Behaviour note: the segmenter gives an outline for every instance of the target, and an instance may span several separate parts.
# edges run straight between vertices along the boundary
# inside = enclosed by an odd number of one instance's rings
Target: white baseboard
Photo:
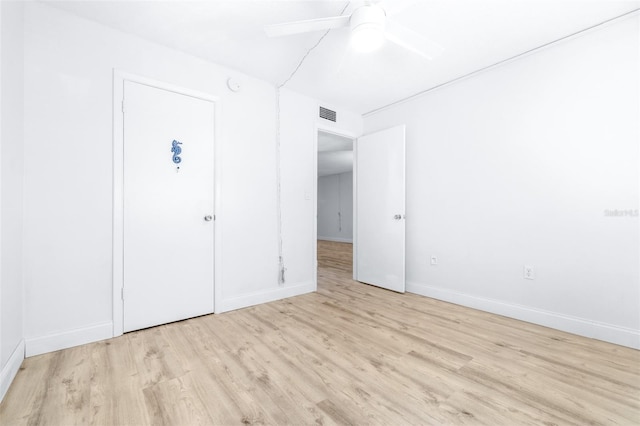
[[[493,299],[485,298],[441,288],[432,287],[414,282],[407,282],[405,291],[448,302],[540,325],[579,335],[633,348],[640,349],[640,330],[636,330],[576,317],[505,302]]]
[[[334,237],[328,237],[318,236],[317,239],[319,240],[336,242],[353,243],[353,239]]]
[[[106,339],[113,337],[113,322],[107,322],[96,324],[81,328],[59,332],[44,336],[26,339],[26,356],[28,357],[59,350]]]
[[[316,291],[316,286],[314,282],[306,282],[299,284],[291,285],[280,287],[276,289],[244,295],[232,298],[222,300],[216,304],[216,313],[221,313],[273,301],[304,294]]]
[[[0,401],[1,403],[18,371],[25,357],[25,341],[21,340],[13,351],[6,364],[5,364],[0,372]]]

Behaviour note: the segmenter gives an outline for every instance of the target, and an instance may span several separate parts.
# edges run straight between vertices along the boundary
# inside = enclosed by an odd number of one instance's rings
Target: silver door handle
[[[208,222],[208,221],[212,221],[213,217],[214,216],[209,215],[205,215],[207,216],[204,216],[204,220]]]

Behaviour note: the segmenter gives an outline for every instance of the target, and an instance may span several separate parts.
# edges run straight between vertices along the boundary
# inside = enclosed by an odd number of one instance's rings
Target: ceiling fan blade
[[[276,37],[316,31],[328,30],[348,26],[350,17],[348,16],[338,16],[336,17],[324,18],[291,22],[271,25],[266,25],[264,29],[268,37]]]
[[[438,44],[428,39],[424,36],[406,27],[391,20],[387,19],[386,28],[386,39],[427,59],[431,60],[440,55],[444,50],[444,48]]]
[[[384,10],[387,16],[392,16],[400,13],[419,2],[419,0],[382,0],[374,4],[380,7]]]

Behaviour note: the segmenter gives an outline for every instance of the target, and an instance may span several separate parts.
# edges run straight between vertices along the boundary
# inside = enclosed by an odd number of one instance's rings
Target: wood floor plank
[[[132,333],[129,339],[131,350],[137,355],[133,358],[136,366],[140,381],[143,387],[147,387],[158,383],[179,377],[185,373],[184,366],[177,358],[172,346],[164,339],[161,326],[142,330],[136,333]]]
[[[351,281],[351,244],[318,242],[318,292],[217,315],[210,315],[126,334],[121,337],[26,359],[0,407],[1,425],[361,425],[449,424],[456,425],[640,425],[640,351],[618,346],[412,294],[401,294]]]
[[[92,382],[92,400],[97,399],[96,404],[97,409],[93,415],[92,424],[98,425],[113,424],[131,425],[136,424],[150,424],[143,391],[144,389],[138,372],[136,359],[145,355],[141,353],[136,353],[132,348],[131,339],[136,337],[132,334],[127,334],[122,336],[93,344],[103,349],[94,351],[93,358],[95,376]]]
[[[209,401],[203,401],[195,390],[196,385],[193,384],[199,380],[193,377],[193,373],[189,372],[182,375],[180,377],[158,382],[150,386],[146,387],[143,391],[145,397],[146,405],[152,424],[165,425],[181,424],[196,425],[209,425],[214,423],[205,405]]]
[[[14,383],[37,383],[41,385],[37,386],[22,386],[18,385],[18,391],[13,391],[12,389],[8,392],[0,405],[0,424],[37,424],[37,419],[40,414],[39,409],[43,401],[47,396],[48,387],[42,385],[49,379],[51,372],[51,364],[54,359],[57,359],[56,353],[50,353],[28,359],[30,362],[23,362],[14,380]],[[7,409],[11,403],[11,410]],[[12,385],[13,389],[17,386]]]

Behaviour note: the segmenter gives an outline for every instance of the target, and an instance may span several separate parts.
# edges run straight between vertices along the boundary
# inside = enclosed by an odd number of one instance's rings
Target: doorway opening
[[[318,268],[326,268],[340,272],[347,273],[350,277],[353,272],[353,237],[354,223],[353,196],[354,192],[353,165],[354,156],[353,151],[354,139],[322,130],[318,130],[317,139],[317,169],[318,173],[317,190],[317,260]]]

